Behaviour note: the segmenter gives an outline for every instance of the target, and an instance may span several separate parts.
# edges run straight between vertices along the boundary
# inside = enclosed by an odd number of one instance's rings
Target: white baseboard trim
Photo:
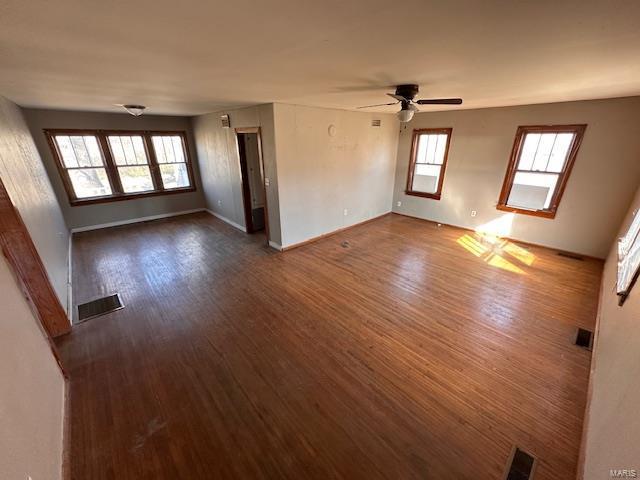
[[[195,209],[176,212],[149,216],[130,219],[102,224],[80,227],[72,228],[70,232],[74,233],[95,230],[117,226],[123,225],[143,222],[170,217],[183,215],[205,211],[207,209],[201,208]]]
[[[279,244],[273,241],[269,240],[269,246],[279,251],[282,251],[282,246]]]
[[[243,226],[209,209],[205,209],[208,213],[215,217],[236,228],[246,233],[246,228]]]
[[[73,233],[69,232],[68,259],[68,267],[67,290],[67,315],[69,320],[72,325],[73,323],[73,285],[72,264],[73,266],[72,257],[72,234]]]

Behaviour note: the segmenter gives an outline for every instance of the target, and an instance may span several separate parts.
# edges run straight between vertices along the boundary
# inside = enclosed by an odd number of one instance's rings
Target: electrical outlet
[[[402,202],[401,201],[397,201],[397,205],[399,208],[402,204]]]
[[[471,217],[475,217],[477,215],[477,211],[476,210],[472,210],[471,213]]]
[[[343,214],[345,216],[349,215],[348,214],[348,209],[344,209]]]
[[[218,202],[218,206],[221,206],[222,205],[222,201],[220,200],[218,200],[217,204]]]

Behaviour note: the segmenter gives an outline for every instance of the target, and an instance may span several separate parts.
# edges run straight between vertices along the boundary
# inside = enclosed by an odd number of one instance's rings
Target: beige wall
[[[640,476],[640,282],[634,287],[622,308],[617,305],[618,298],[615,292],[617,269],[617,243],[613,242],[604,269],[598,319],[598,330],[592,358],[591,388],[592,396],[585,420],[587,427],[585,443],[585,480],[608,479],[610,469],[636,469]],[[640,211],[640,187],[618,232],[617,239],[626,232],[634,215]]]
[[[204,202],[190,121],[189,117],[163,116],[145,114],[137,118],[126,113],[120,114],[50,110],[24,109],[24,114],[52,183],[67,223],[73,229],[125,221],[143,217],[167,214],[203,208]],[[150,197],[124,201],[80,206],[70,206],[67,195],[45,136],[42,130],[54,128],[118,129],[133,130],[182,130],[187,132],[189,148],[194,167],[197,191],[195,192]]]
[[[0,392],[0,478],[17,479],[61,479],[62,439],[62,423],[64,403],[64,381],[58,366],[38,322],[29,308],[5,259],[0,254]],[[13,202],[18,209],[30,233],[56,292],[64,307],[67,303],[67,274],[68,232],[50,184],[20,111],[16,105],[0,97],[0,176]]]
[[[282,235],[282,246],[285,247],[374,217],[389,212],[391,208],[398,122],[394,115],[358,112],[280,104],[274,104],[275,132]],[[373,118],[382,119],[382,127],[372,127],[371,122]],[[335,136],[329,136],[329,125],[335,126]]]
[[[11,199],[18,210],[28,230],[45,267],[54,289],[63,307],[67,309],[69,232],[47,174],[19,107],[0,96],[0,176]]]
[[[640,179],[640,123],[637,116],[640,111],[640,97],[619,99],[574,102],[526,106],[426,113],[417,114],[413,121],[403,125],[399,141],[393,207],[396,212],[463,227],[474,228],[508,214],[495,208],[504,178],[516,130],[519,125],[588,123],[583,142],[555,219],[548,219],[515,214],[509,236],[525,241],[604,258]],[[404,195],[406,183],[412,128],[453,127],[453,132],[441,201]],[[476,217],[471,217],[472,209],[478,212]]]
[[[209,210],[242,228],[246,228],[243,208],[242,187],[238,149],[235,128],[246,127],[261,127],[261,132],[265,178],[269,179],[270,185],[266,187],[269,218],[270,241],[277,245],[281,244],[278,187],[278,181],[274,140],[274,112],[272,103],[253,107],[217,112],[192,118],[206,204]],[[222,128],[219,117],[224,114],[230,114],[231,128]]]

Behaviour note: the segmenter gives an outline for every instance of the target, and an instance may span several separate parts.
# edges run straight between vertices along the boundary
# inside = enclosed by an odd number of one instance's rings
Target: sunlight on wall
[[[515,215],[514,213],[508,213],[475,228],[475,232],[500,238],[509,236],[511,233],[513,222]]]
[[[502,237],[510,235],[514,217],[514,213],[509,213],[477,227],[474,233],[464,235],[456,240],[457,243],[474,256],[480,258],[489,265],[508,271],[520,274],[527,274],[524,270],[510,260],[516,260],[523,266],[531,266],[535,260],[535,255],[524,248]]]

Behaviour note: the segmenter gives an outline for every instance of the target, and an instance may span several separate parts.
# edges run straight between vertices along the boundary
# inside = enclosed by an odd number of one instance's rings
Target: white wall
[[[398,146],[393,208],[396,212],[463,227],[474,228],[508,214],[495,209],[504,178],[517,127],[523,125],[587,123],[588,127],[555,219],[549,219],[516,214],[508,236],[525,241],[604,258],[640,179],[640,97],[486,109],[423,113],[417,114],[412,122],[403,125]],[[405,195],[411,137],[413,128],[453,127],[453,130],[441,201]],[[478,211],[476,217],[469,216],[472,210]]]
[[[394,115],[356,112],[281,104],[274,104],[278,182],[283,248],[389,212],[391,207],[397,138],[398,122]],[[372,127],[371,122],[375,117],[382,120],[382,127]],[[330,125],[335,125],[335,136],[330,136],[328,130]],[[349,213],[344,215],[345,208]]]
[[[640,476],[640,415],[638,411],[640,404],[640,282],[637,283],[622,307],[617,304],[618,298],[615,292],[617,269],[617,245],[614,241],[605,263],[599,308],[597,333],[592,360],[590,387],[592,394],[585,420],[586,426],[584,480],[609,479],[609,469],[636,469]],[[622,236],[627,230],[635,212],[640,211],[640,187],[623,222],[616,238]]]
[[[19,212],[26,226],[43,263],[55,291],[63,307],[67,309],[69,232],[50,181],[19,107],[0,96],[0,177],[13,203]]]
[[[270,240],[276,244],[281,244],[277,170],[274,140],[274,112],[272,103],[253,107],[217,112],[196,117],[192,120],[206,206],[210,210],[242,227],[246,227],[243,208],[242,187],[238,148],[235,128],[246,127],[261,127],[262,150],[265,173],[265,178],[269,179],[270,184],[267,188]],[[231,128],[222,128],[219,117],[224,114],[230,114]]]
[[[124,221],[150,216],[167,214],[203,208],[204,202],[189,117],[151,115],[147,114],[137,117],[127,114],[33,109],[24,109],[23,112],[50,178],[66,221],[70,228],[79,228]],[[54,128],[133,130],[175,130],[186,131],[189,151],[194,167],[194,173],[197,191],[193,192],[154,196],[114,202],[71,206],[51,150],[42,129],[56,129]]]
[[[39,323],[30,310],[4,257],[0,255],[0,479],[26,479],[29,474],[34,479],[61,479],[62,443],[62,424],[64,404],[64,380]],[[66,306],[67,288],[67,270],[68,232],[47,177],[28,130],[18,107],[0,96],[0,175],[11,198],[18,209],[31,235],[61,303]]]

